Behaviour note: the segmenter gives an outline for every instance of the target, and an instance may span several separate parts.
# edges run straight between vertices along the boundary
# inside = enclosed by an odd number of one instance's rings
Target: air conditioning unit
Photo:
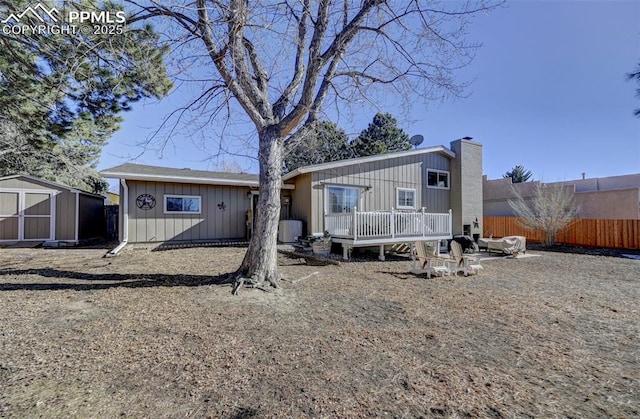
[[[294,242],[302,235],[302,220],[281,220],[279,223],[278,240],[283,243],[287,243]]]

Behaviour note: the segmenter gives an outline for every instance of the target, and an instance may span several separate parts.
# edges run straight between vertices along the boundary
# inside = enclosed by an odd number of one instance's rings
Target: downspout
[[[119,245],[115,248],[106,254],[105,257],[114,257],[127,245],[128,239],[128,186],[125,179],[121,179],[120,181],[122,188],[122,197],[121,204],[123,209],[122,214],[122,239]]]
[[[80,192],[76,190],[75,195],[75,223],[74,230],[75,228],[74,236],[74,240],[77,244],[79,240],[79,216],[80,218],[79,212],[80,208],[79,201]]]

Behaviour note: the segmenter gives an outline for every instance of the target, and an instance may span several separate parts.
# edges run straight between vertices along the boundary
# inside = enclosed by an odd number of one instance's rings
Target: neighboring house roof
[[[354,158],[319,164],[300,167],[284,175],[282,179],[285,181],[289,180],[301,174],[334,168],[343,166],[360,164],[383,160],[430,153],[439,152],[451,158],[455,158],[455,153],[444,146],[435,146],[431,147],[417,149],[399,152],[389,153],[363,157],[358,158]]]
[[[40,178],[29,175],[18,174],[16,175],[12,175],[0,177],[0,181],[5,180],[19,178],[24,178],[36,182],[42,183],[50,186],[57,189],[61,189],[76,193],[79,193],[96,197],[104,198],[104,196],[79,189],[70,187],[66,185]]]
[[[200,170],[182,169],[144,165],[131,163],[126,163],[115,167],[101,171],[101,175],[105,177],[129,180],[159,181],[164,182],[179,182],[222,185],[259,187],[259,178],[257,174],[218,172]]]

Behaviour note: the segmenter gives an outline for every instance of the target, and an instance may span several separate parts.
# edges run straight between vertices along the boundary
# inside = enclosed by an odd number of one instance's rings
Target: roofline
[[[29,179],[33,181],[40,182],[56,188],[64,189],[71,192],[84,194],[96,197],[104,198],[104,196],[75,188],[62,184],[52,181],[29,175],[21,174],[15,174],[17,175],[12,175],[1,177],[0,176],[0,180],[14,179],[16,178],[23,177]]]
[[[444,146],[441,145],[424,148],[405,151],[355,158],[301,167],[294,170],[286,174],[282,178],[283,182],[289,180],[301,174],[330,169],[343,166],[357,164],[367,163],[377,161],[430,153],[437,152],[441,152],[451,158],[455,158],[456,156],[454,152]]]
[[[259,187],[259,181],[234,179],[214,178],[207,178],[183,176],[176,176],[132,173],[124,172],[115,172],[103,171],[99,173],[104,177],[129,180],[150,181],[159,182],[182,183],[206,184],[228,186],[236,186]],[[281,189],[295,189],[295,185],[287,185],[283,184]]]

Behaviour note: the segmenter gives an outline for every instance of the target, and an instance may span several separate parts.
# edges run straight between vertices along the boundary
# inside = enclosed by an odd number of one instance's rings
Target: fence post
[[[448,229],[449,235],[453,236],[452,225],[452,211],[450,208],[449,212],[448,223]]]

